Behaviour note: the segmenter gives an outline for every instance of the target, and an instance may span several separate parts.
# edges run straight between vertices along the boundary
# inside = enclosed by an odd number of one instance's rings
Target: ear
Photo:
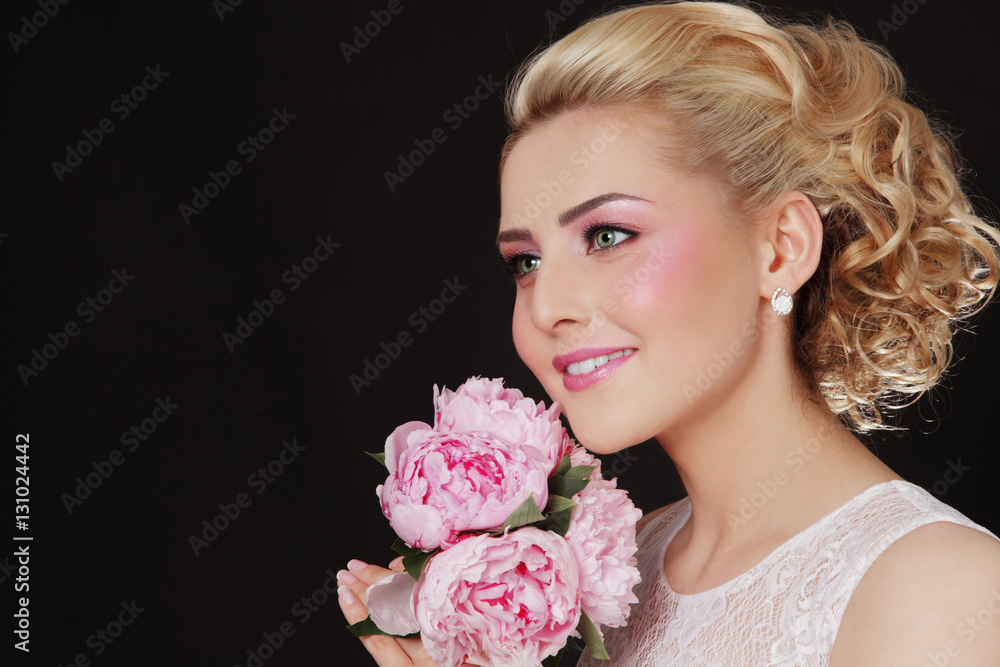
[[[760,228],[761,257],[763,258],[760,284],[761,296],[769,300],[777,287],[782,287],[793,295],[814,273],[819,263],[822,249],[823,229],[820,215],[810,199],[800,191],[794,190],[785,194],[770,208],[764,223]]]

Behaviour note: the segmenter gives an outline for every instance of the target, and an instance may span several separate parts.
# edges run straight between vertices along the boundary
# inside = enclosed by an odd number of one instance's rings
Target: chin
[[[575,439],[590,452],[603,455],[612,454],[645,441],[652,436],[644,436],[636,432],[633,425],[624,424],[619,420],[602,419],[600,414],[592,413],[574,419],[573,414],[566,412],[566,416]]]

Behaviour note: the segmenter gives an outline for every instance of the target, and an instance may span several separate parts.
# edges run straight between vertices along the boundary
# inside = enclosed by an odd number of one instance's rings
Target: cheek
[[[636,264],[631,270],[631,289],[626,301],[629,307],[645,318],[654,319],[670,318],[674,321],[698,302],[697,294],[703,287],[700,274],[704,267],[704,240],[695,228],[689,226],[678,230],[661,246],[652,248],[642,257],[637,259]]]
[[[519,293],[516,299],[512,317],[512,336],[516,351],[524,363],[534,372],[533,357],[538,353],[534,349],[538,345],[533,345],[532,334],[533,327],[530,318],[528,303]]]
[[[732,240],[696,227],[687,227],[671,237],[666,252],[660,253],[661,262],[650,261],[647,281],[637,281],[628,308],[632,323],[642,332],[650,370],[657,378],[669,378],[669,386],[678,388],[696,383],[699,371],[709,369],[719,355],[734,349],[734,344],[747,345],[746,324],[753,321],[752,314],[757,303],[752,266]],[[677,401],[688,399],[677,395]]]

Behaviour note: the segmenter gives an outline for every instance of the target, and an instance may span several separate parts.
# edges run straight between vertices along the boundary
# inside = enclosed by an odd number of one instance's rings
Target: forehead
[[[562,114],[527,133],[513,147],[505,164],[501,179],[501,230],[528,219],[556,216],[565,207],[607,192],[629,192],[647,198],[663,174],[656,158],[657,154],[651,143],[652,131],[637,115],[615,110],[579,110]]]

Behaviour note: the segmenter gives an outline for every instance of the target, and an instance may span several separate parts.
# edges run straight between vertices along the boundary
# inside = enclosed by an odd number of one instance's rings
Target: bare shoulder
[[[853,594],[842,619],[830,663],[831,667],[878,665],[903,665],[994,666],[1000,664],[1000,541],[978,530],[950,522],[935,522],[911,531],[889,546],[872,564]]]
[[[649,522],[654,518],[674,506],[681,501],[677,501],[644,514],[639,520],[636,525],[636,535],[638,536]]]

